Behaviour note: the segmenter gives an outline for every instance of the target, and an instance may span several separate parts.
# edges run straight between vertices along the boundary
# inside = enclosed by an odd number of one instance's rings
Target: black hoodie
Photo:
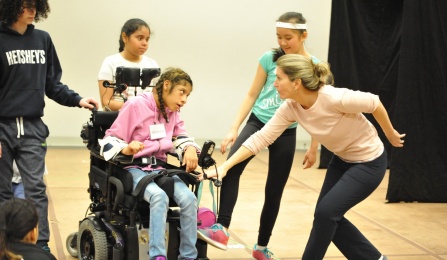
[[[74,107],[79,105],[81,99],[80,95],[68,88],[67,86],[60,82],[62,71],[57,55],[56,51],[50,36],[47,32],[40,30],[34,28],[34,25],[29,25],[26,31],[23,35],[7,27],[2,22],[0,25],[0,118],[13,118],[17,117],[32,118],[42,117],[44,113],[44,108],[45,104],[44,99],[45,95],[51,99],[62,105]]]
[[[10,243],[8,246],[11,251],[15,254],[21,255],[23,258],[23,260],[56,260],[55,256],[39,247],[34,244],[21,242],[13,242],[15,243]]]

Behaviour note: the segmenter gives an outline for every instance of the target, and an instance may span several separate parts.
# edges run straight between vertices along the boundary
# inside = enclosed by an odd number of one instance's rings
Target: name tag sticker
[[[164,138],[166,137],[166,133],[165,129],[164,124],[155,124],[150,126],[150,130],[151,140]]]

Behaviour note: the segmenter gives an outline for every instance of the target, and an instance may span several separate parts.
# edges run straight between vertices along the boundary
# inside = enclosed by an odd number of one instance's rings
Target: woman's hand
[[[305,169],[312,167],[315,164],[317,155],[317,151],[312,149],[308,149],[305,154],[303,162],[304,168]]]
[[[206,170],[205,172],[206,176],[208,179],[212,178],[220,180],[226,176],[227,172],[223,163],[222,165],[216,168],[213,167]],[[204,180],[205,178],[204,174],[200,174],[199,177],[200,180]]]
[[[304,168],[305,169],[312,167],[316,161],[318,146],[319,148],[319,143],[313,138],[311,138],[311,144],[305,154],[303,162]]]
[[[221,143],[221,145],[220,150],[222,154],[224,154],[228,145],[233,145],[238,135],[237,130],[230,130],[224,139]]]
[[[390,133],[386,134],[386,136],[390,143],[395,147],[403,147],[404,142],[405,141],[401,139],[406,136],[406,134],[402,134],[398,133],[394,128],[393,131]]]
[[[227,172],[226,167],[225,169],[225,164],[222,164],[221,166],[217,168],[217,171],[216,176],[218,180],[221,180],[226,176]]]
[[[121,153],[125,155],[134,155],[139,152],[143,150],[144,146],[145,145],[141,142],[137,141],[132,141],[132,142],[127,145],[129,146],[127,146],[121,150]]]
[[[184,153],[182,163],[182,165],[186,165],[186,172],[190,172],[193,171],[197,168],[198,164],[198,160],[197,151],[195,147],[193,146],[189,146]]]
[[[204,179],[204,174],[200,172],[196,172],[198,173],[200,173],[196,176],[199,181],[203,181]]]
[[[395,147],[403,147],[404,140],[401,139],[407,134],[399,134],[394,128],[391,123],[387,112],[385,108],[381,102],[376,109],[372,114],[381,127],[387,138],[391,144]]]

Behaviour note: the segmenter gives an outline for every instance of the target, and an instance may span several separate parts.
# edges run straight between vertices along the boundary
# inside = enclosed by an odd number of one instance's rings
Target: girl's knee
[[[181,208],[196,207],[197,201],[197,199],[194,193],[190,192],[184,192],[186,193],[182,193],[180,197],[177,199],[177,203],[179,206]]]
[[[151,194],[149,203],[162,203],[168,205],[169,203],[169,199],[167,195],[163,190],[159,189],[155,191],[151,191],[150,194]]]

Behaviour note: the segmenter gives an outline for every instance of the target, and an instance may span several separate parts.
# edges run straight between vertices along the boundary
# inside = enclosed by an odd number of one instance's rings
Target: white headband
[[[292,29],[307,29],[306,24],[289,23],[280,22],[276,22],[276,27]]]

